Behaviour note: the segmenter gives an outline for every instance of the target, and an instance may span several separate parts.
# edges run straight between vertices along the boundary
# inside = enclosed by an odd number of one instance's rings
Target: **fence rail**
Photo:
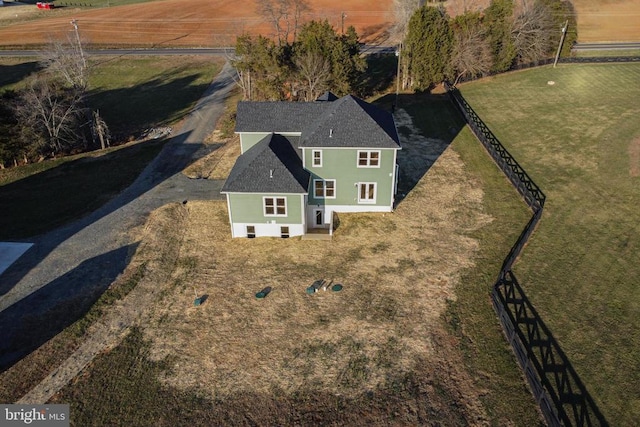
[[[531,218],[510,250],[504,261],[492,292],[493,305],[507,338],[522,369],[548,426],[608,426],[607,421],[601,413],[557,342],[528,299],[511,269],[542,216],[546,196],[475,112],[455,87],[445,84],[446,89],[475,135],[533,212]]]

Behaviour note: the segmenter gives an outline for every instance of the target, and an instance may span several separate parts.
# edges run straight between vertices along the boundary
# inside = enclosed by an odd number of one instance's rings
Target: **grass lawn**
[[[162,148],[162,141],[150,141],[145,143],[116,147],[100,152],[94,152],[0,170],[0,208],[4,212],[0,219],[0,239],[29,237],[50,230],[96,209],[129,185]],[[89,104],[98,109],[114,134],[122,136],[135,135],[148,128],[175,124],[185,115],[201,95],[220,68],[219,61],[194,57],[183,57],[178,61],[174,58],[140,58],[97,58],[92,64]],[[8,59],[4,64],[13,70],[2,79],[0,89],[20,85],[21,73],[33,69],[33,63]]]
[[[529,216],[525,207],[477,142],[442,97],[403,97],[398,115],[402,122],[403,154],[399,159],[412,189],[393,214],[343,214],[332,242],[305,241],[297,239],[231,239],[224,202],[189,202],[185,221],[175,225],[184,232],[171,279],[157,283],[163,290],[159,300],[148,308],[145,322],[115,348],[96,358],[87,370],[51,400],[71,404],[75,425],[143,424],[152,417],[157,425],[320,424],[358,425],[419,424],[464,425],[486,423],[528,426],[541,424],[535,405],[503,337],[488,296],[500,262]],[[318,277],[344,284],[343,291],[305,295],[304,288]],[[254,294],[267,285],[274,289],[265,300],[256,300]],[[194,291],[209,296],[204,305],[193,308]],[[423,130],[446,138],[428,141],[418,133]],[[210,174],[215,177],[228,162],[217,160]],[[238,155],[234,150],[225,150],[228,156]]]
[[[558,340],[598,405],[611,425],[634,425],[640,417],[640,359],[636,356],[640,343],[640,289],[637,285],[640,272],[638,257],[640,250],[640,122],[637,118],[640,114],[640,64],[603,64],[599,65],[561,65],[555,69],[547,67],[514,73],[464,85],[460,88],[467,100],[547,195],[543,218],[514,270],[532,302]]]

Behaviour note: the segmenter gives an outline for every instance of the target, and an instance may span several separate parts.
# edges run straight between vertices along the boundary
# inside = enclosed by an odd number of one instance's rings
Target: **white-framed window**
[[[256,237],[255,226],[246,226],[247,236],[249,238],[254,238]]]
[[[358,203],[367,204],[372,204],[376,202],[376,183],[368,182],[362,182],[358,184]]]
[[[357,167],[363,168],[365,167],[380,168],[380,151],[374,150],[358,150],[358,156]]]
[[[312,165],[315,167],[322,167],[322,151],[320,150],[312,150]]]
[[[336,198],[336,180],[328,180],[316,179],[313,181],[314,185],[314,198]]]
[[[289,227],[287,226],[282,226],[281,229],[281,238],[289,238],[290,236]]]
[[[286,197],[263,197],[263,201],[264,213],[265,216],[287,216]]]

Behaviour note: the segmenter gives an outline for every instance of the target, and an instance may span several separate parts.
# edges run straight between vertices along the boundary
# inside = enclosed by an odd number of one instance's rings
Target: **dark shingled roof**
[[[346,147],[369,148],[400,148],[399,139],[393,118],[391,114],[351,95],[332,101],[332,94],[327,92],[326,101],[306,102],[239,102],[237,112],[236,132],[272,132],[277,133],[302,132],[299,147]]]
[[[316,101],[334,101],[338,99],[338,98],[336,95],[329,91],[328,91],[324,93],[317,98]]]
[[[301,132],[311,124],[317,117],[321,115],[329,103],[321,102],[284,102],[280,101],[270,102],[259,102],[243,101],[238,103],[236,118],[236,132],[272,132],[276,133],[295,132]]]
[[[221,192],[260,193],[268,193],[279,194],[288,193],[307,194],[308,190],[310,175],[302,166],[302,162],[295,147],[297,138],[288,139],[281,135],[275,134],[270,134],[240,156],[237,160],[222,188]]]
[[[348,95],[338,100],[330,103],[327,109],[322,116],[317,118],[311,127],[303,130],[299,147],[346,147],[369,148],[400,148],[399,139],[393,118],[391,114],[351,95]]]

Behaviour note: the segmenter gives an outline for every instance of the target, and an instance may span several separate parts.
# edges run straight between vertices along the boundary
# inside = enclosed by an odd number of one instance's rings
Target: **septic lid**
[[[334,292],[340,291],[344,288],[343,287],[341,284],[336,284],[331,287],[332,291],[336,291]]]

